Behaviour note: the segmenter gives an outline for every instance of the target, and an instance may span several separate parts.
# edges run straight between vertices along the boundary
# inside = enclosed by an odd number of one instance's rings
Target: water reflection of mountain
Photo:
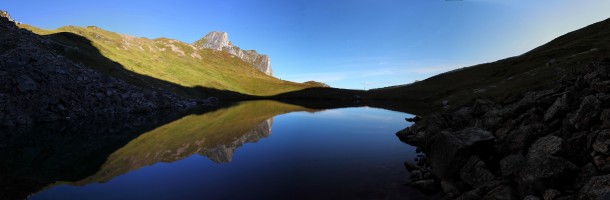
[[[0,129],[0,192],[0,199],[24,199],[29,195],[46,187],[51,187],[59,182],[78,185],[108,181],[117,176],[139,168],[161,162],[173,162],[195,154],[202,155],[217,163],[230,162],[234,151],[245,143],[252,143],[270,135],[273,116],[296,111],[315,111],[304,107],[271,101],[252,101],[238,103],[232,106],[214,110],[200,111],[196,114],[157,113],[144,116],[117,116],[103,120],[98,119],[49,124],[29,127],[7,128]]]
[[[194,154],[199,154],[207,157],[215,162],[230,162],[234,151],[245,143],[254,142],[269,135],[273,116],[290,112],[309,110],[303,107],[271,101],[251,101],[242,102],[230,107],[198,115],[189,115],[154,129],[129,142],[128,144],[111,154],[98,172],[80,181],[75,182],[71,184],[82,185],[97,182],[105,182],[117,176],[139,168],[161,162],[172,162],[183,159]]]
[[[233,154],[236,149],[246,143],[256,143],[259,139],[267,137],[271,134],[271,129],[273,121],[273,117],[264,121],[258,125],[252,130],[245,133],[240,137],[228,144],[222,144],[216,147],[211,148],[202,150],[204,151],[198,153],[202,155],[217,163],[231,162]]]

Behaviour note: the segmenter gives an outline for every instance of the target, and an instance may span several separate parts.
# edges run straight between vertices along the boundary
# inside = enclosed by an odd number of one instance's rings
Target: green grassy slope
[[[509,96],[531,90],[545,88],[555,83],[563,76],[577,71],[590,62],[610,56],[610,18],[559,37],[544,45],[530,51],[522,55],[501,60],[495,62],[482,64],[457,70],[431,77],[426,80],[407,85],[370,90],[366,97],[370,99],[393,99],[398,100],[428,102],[438,109],[442,101],[447,100],[453,105],[458,105],[468,102],[477,97],[486,97],[501,101]]]
[[[236,92],[249,95],[262,96],[269,96],[316,86],[316,85],[295,83],[281,80],[267,75],[257,70],[247,63],[227,53],[204,49],[200,49],[180,41],[164,38],[153,39],[141,38],[109,32],[97,27],[82,27],[68,26],[53,30],[45,30],[27,25],[20,26],[51,39],[63,45],[58,52],[78,63],[82,63],[97,70],[123,79],[135,84],[156,87],[163,87],[181,94],[200,97],[209,95],[193,92],[176,90],[176,86],[170,86],[161,83],[170,83],[189,88],[199,87]]]

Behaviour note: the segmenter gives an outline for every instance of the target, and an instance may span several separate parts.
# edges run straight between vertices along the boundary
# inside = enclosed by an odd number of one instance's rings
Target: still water
[[[103,121],[80,124],[67,124],[50,128],[13,131],[20,134],[5,134],[0,150],[5,157],[1,167],[9,169],[3,172],[3,193],[5,198],[54,199],[423,199],[422,194],[404,185],[408,180],[408,174],[402,163],[415,158],[415,148],[398,141],[395,133],[410,124],[404,120],[409,114],[368,107],[364,107],[318,110],[272,101],[250,101],[216,109],[210,109],[182,114],[158,114],[152,116]],[[43,129],[46,133],[31,133]]]

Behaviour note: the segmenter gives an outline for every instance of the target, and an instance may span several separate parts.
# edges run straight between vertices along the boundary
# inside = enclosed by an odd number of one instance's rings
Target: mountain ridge
[[[228,35],[226,32],[216,31],[212,31],[199,40],[195,41],[192,45],[200,48],[212,49],[218,51],[224,51],[236,56],[241,59],[251,64],[256,68],[262,72],[270,76],[273,76],[270,60],[269,56],[262,54],[257,53],[256,50],[244,50],[232,44],[232,42],[228,39]]]

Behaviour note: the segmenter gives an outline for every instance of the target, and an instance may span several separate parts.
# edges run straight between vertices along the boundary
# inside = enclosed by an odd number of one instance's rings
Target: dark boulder
[[[17,84],[17,88],[18,88],[20,92],[27,92],[36,91],[38,88],[38,83],[33,80],[29,77],[25,75],[23,75],[16,78]]]
[[[519,101],[517,103],[509,105],[509,106],[513,112],[518,112],[516,113],[522,112],[531,108],[535,105],[540,98],[553,94],[553,90],[544,90],[546,91],[529,92],[525,93],[524,97]]]
[[[408,122],[417,122],[421,120],[423,118],[419,116],[415,116],[410,118],[406,118],[404,119]]]
[[[467,126],[473,122],[473,109],[470,107],[463,107],[455,111],[451,117],[451,125],[457,128],[461,128]]]
[[[462,194],[457,198],[455,199],[458,200],[482,200],[482,198],[478,193],[480,192],[477,190],[472,190],[474,191],[469,191]]]
[[[509,186],[505,185],[501,185],[492,190],[483,197],[484,200],[517,200],[519,199],[519,195],[515,189]]]
[[[423,179],[423,175],[422,171],[418,170],[414,170],[410,172],[410,180],[413,181],[421,180]]]
[[[483,99],[477,99],[474,103],[471,109],[471,115],[476,116],[474,117],[482,115],[492,110],[496,110],[498,107],[494,102],[489,100]]]
[[[610,128],[610,109],[606,109],[604,110],[603,110],[600,116],[600,121],[602,122],[601,124],[601,128]]]
[[[602,81],[598,82],[594,82],[591,84],[591,88],[598,92],[609,92],[610,90],[610,81]]]
[[[594,155],[592,161],[592,162],[601,173],[610,173],[610,172],[608,169],[609,165],[610,167],[610,162],[608,162],[608,157],[607,157],[603,155]]]
[[[460,191],[459,186],[456,185],[453,181],[443,180],[440,183],[440,185],[443,191],[446,195],[446,196],[453,197],[453,198],[458,196],[459,194],[460,196]]]
[[[561,192],[555,189],[547,189],[543,194],[543,200],[554,200],[558,198],[561,194]]]
[[[438,186],[436,182],[432,179],[425,179],[427,180],[422,180],[414,181],[409,183],[410,186],[422,191],[422,192],[427,193],[433,193],[437,191]]]
[[[411,172],[415,170],[421,170],[421,168],[415,164],[410,162],[405,162],[404,165],[408,172]]]
[[[601,102],[594,96],[590,95],[591,96],[587,96],[582,100],[580,105],[578,109],[574,115],[570,118],[569,122],[577,129],[581,129],[589,125],[590,122],[594,120],[599,112]]]
[[[494,135],[495,135],[498,140],[502,140],[507,136],[510,131],[512,131],[516,124],[516,121],[513,119],[509,119],[505,121],[501,127],[497,129]]]
[[[580,131],[581,132],[571,133],[570,131],[571,136],[566,136],[570,138],[565,140],[564,144],[565,152],[565,157],[572,162],[573,162],[579,166],[581,166],[585,164],[591,160],[591,156],[590,155],[592,147],[592,144],[595,140],[596,136],[596,132]]]
[[[512,154],[514,155],[509,155],[500,160],[499,164],[500,170],[503,176],[507,176],[515,174],[520,171],[523,166],[525,159],[523,155],[519,154]]]
[[[485,113],[482,118],[482,126],[487,130],[495,130],[503,125],[502,121],[505,115],[502,111],[497,109],[493,109]]]
[[[461,169],[459,173],[462,180],[468,184],[476,188],[488,182],[493,180],[495,178],[486,165],[478,156],[472,156]]]
[[[574,178],[574,174],[578,169],[576,165],[563,158],[549,155],[541,155],[536,157],[527,157],[525,164],[519,175],[521,183],[521,187],[526,191],[533,192],[542,192],[549,187],[555,187],[560,188],[567,187],[565,183],[569,183]]]
[[[562,150],[562,146],[563,140],[560,138],[556,136],[548,136],[540,138],[533,143],[528,152],[527,157],[529,158],[533,158],[545,155],[554,155],[561,151]]]
[[[540,200],[540,198],[536,196],[532,195],[531,195],[524,197],[524,199],[522,200]]]
[[[544,121],[548,121],[551,119],[552,119],[559,113],[566,109],[567,103],[567,95],[565,94],[561,97],[557,98],[555,102],[549,107],[545,113],[544,117]]]
[[[577,166],[564,158],[553,156],[561,151],[562,143],[562,139],[555,136],[548,136],[538,139],[527,152],[525,164],[519,174],[523,189],[530,191],[543,192],[548,186],[561,186],[565,187],[564,183],[573,179],[574,173],[578,170]]]
[[[495,138],[491,132],[475,128],[471,128],[455,132],[444,131],[433,137],[428,152],[429,161],[433,174],[442,179],[449,179],[460,170],[461,166],[469,159],[471,154],[481,151],[484,151],[485,146],[494,140]]]
[[[429,145],[431,138],[438,133],[443,129],[449,125],[447,120],[443,115],[437,114],[433,114],[406,128],[396,133],[400,140],[406,143],[416,146],[420,147],[425,148]]]
[[[577,176],[577,177],[574,182],[574,188],[580,188],[585,185],[588,181],[590,179],[593,177],[598,175],[599,174],[597,169],[596,168],[592,163],[589,163],[584,166],[581,169]]]
[[[527,146],[533,142],[534,140],[542,135],[545,127],[542,123],[538,122],[533,122],[529,123],[525,123],[515,128],[507,134],[503,140],[499,140],[495,145],[495,151],[502,155],[507,155],[515,153],[525,152]]]
[[[584,200],[606,200],[610,199],[610,175],[605,175],[601,176],[597,176],[592,178],[580,189],[580,193],[578,198]]]
[[[602,153],[607,155],[610,154],[610,129],[606,129],[598,132],[597,137],[595,141],[592,145],[593,149],[597,152]]]

